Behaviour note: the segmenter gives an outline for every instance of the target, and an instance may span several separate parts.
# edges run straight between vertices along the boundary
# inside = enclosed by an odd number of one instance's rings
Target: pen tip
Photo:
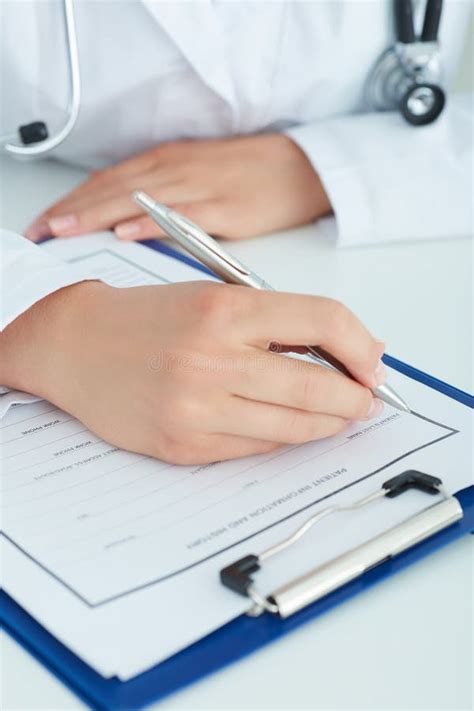
[[[403,399],[387,384],[384,384],[374,389],[373,392],[379,399],[401,411],[408,413],[411,413],[411,409]]]

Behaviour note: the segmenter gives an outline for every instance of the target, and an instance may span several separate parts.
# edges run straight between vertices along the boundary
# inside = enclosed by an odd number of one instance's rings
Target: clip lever
[[[243,596],[247,596],[249,588],[252,584],[252,580],[251,575],[261,569],[258,556],[252,554],[241,559],[220,571],[220,577],[221,581],[225,586]]]
[[[385,495],[389,498],[394,498],[408,490],[413,488],[428,494],[434,495],[440,493],[442,482],[439,478],[414,470],[409,470],[385,482],[381,487],[387,491]]]
[[[464,514],[457,499],[446,492],[440,479],[415,470],[409,470],[385,482],[379,490],[349,505],[332,506],[322,510],[303,523],[292,535],[258,555],[247,555],[220,571],[221,582],[231,590],[254,601],[254,605],[247,614],[255,617],[265,611],[287,617],[361,575],[382,562],[389,559],[459,520]],[[328,515],[336,512],[359,509],[382,497],[394,498],[410,489],[415,489],[431,495],[443,494],[443,501],[428,508],[367,542],[324,564],[277,590],[265,598],[255,589],[252,575],[260,570],[263,561],[295,543],[315,524]]]

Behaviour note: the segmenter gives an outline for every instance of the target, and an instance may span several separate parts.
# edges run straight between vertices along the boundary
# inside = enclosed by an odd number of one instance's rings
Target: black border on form
[[[411,455],[458,433],[459,431],[448,426],[430,419],[417,413],[411,413],[415,416],[439,427],[447,432],[441,436],[414,449],[404,453],[392,461],[352,482],[347,484],[332,492],[311,502],[276,521],[263,527],[256,531],[182,568],[94,603],[92,603],[64,580],[28,552],[6,533],[1,531],[1,535],[23,554],[64,587],[89,608],[97,608],[141,590],[151,587],[194,568],[226,551],[231,549],[269,530],[332,497],[374,476],[387,468]],[[69,261],[74,262],[81,261],[105,253],[107,253],[120,260],[164,283],[170,283],[169,281],[152,271],[144,268],[130,260],[108,249],[104,248]]]
[[[2,531],[1,535],[20,551],[24,555],[66,588],[85,604],[89,608],[99,607],[141,590],[148,588],[185,572],[259,535],[264,532],[273,528],[324,501],[329,499],[343,491],[349,489],[379,473],[394,464],[413,454],[459,433],[459,431],[413,412],[413,415],[432,423],[447,431],[444,435],[403,454],[379,468],[350,483],[345,485],[325,496],[319,498],[280,519],[229,545],[224,547],[185,567],[168,574],[104,599],[96,603],[92,603],[64,580],[28,552],[6,533]]]

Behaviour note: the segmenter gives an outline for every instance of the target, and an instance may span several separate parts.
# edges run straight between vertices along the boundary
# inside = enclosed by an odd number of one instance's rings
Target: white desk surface
[[[470,710],[474,704],[472,683],[474,623],[473,567],[472,542],[466,538],[366,593],[255,654],[163,701],[163,709],[351,709]],[[278,288],[334,296],[349,305],[387,345],[387,351],[463,389],[472,390],[473,274],[473,242],[468,239],[345,249],[336,248],[331,237],[332,225],[328,223],[232,245],[232,252]],[[85,175],[80,171],[50,162],[22,164],[3,158],[0,164],[2,197],[0,226],[21,231],[38,212],[78,183]],[[1,704],[3,709],[84,709],[80,701],[9,637],[3,636],[1,650]]]

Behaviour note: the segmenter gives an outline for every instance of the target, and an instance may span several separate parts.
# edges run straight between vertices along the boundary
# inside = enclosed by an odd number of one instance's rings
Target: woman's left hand
[[[206,140],[192,140],[163,144],[105,170],[94,173],[77,188],[38,217],[25,233],[33,242],[47,235],[70,236],[96,231],[113,229],[119,238],[133,240],[162,236],[158,227],[132,200],[131,193],[136,189],[143,189],[160,202],[170,205],[213,235],[231,239],[239,239],[293,227],[309,222],[331,211],[331,206],[317,174],[301,149],[286,135],[275,133],[256,136]]]

